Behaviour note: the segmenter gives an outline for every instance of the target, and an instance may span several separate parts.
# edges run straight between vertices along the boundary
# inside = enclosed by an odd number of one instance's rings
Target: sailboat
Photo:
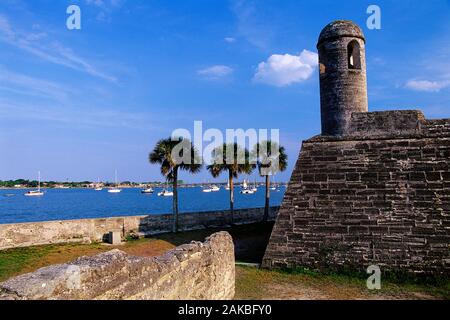
[[[42,196],[45,194],[41,191],[40,186],[40,170],[38,173],[38,189],[36,190],[32,190],[25,193],[24,195],[30,197]]]
[[[112,188],[108,190],[108,193],[121,193],[122,191],[122,190],[118,188],[117,177],[117,169],[115,172],[115,181],[116,187]]]
[[[275,182],[275,179],[273,179],[273,181],[269,189],[275,191],[277,190],[277,186]]]
[[[244,181],[242,185],[242,190],[239,192],[242,194],[253,194],[256,192],[254,191],[248,187],[248,184],[246,180],[244,178]]]
[[[216,185],[212,185],[211,188],[211,192],[219,192],[220,190],[220,188]]]
[[[202,191],[203,192],[205,193],[218,192],[220,191],[220,188],[216,185],[212,184],[212,185],[207,186],[209,187],[204,187]]]
[[[172,191],[165,189],[157,194],[159,195],[157,196],[168,197],[172,197],[174,195]]]
[[[212,191],[212,189],[208,187],[203,187],[202,192],[205,193],[211,193]]]
[[[225,187],[225,191],[226,189],[227,191],[230,190],[230,182],[228,179],[227,184]]]
[[[154,192],[153,188],[149,187],[142,189],[141,192],[143,194],[153,194]]]
[[[93,190],[98,191],[102,191],[103,189],[100,184],[99,178],[98,180],[97,187]]]
[[[210,185],[207,187],[203,187],[202,192],[207,193],[216,192],[220,191],[220,188],[216,185]]]
[[[158,196],[167,197],[172,197],[174,195],[173,192],[168,189],[168,185],[166,183],[166,188],[164,188],[160,193],[159,191]]]

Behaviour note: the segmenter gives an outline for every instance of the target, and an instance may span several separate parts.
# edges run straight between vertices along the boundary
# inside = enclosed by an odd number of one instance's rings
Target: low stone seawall
[[[171,232],[172,228],[173,218],[172,214],[137,216],[91,219],[71,220],[13,224],[8,224],[0,225],[0,250],[17,247],[22,247],[47,244],[81,242],[87,243],[104,241],[105,235],[112,231],[121,231],[123,237],[134,234],[141,235],[151,235]],[[231,216],[229,210],[180,214],[180,230],[184,231],[216,227],[223,227],[229,225]],[[248,224],[258,222],[262,220],[264,213],[264,208],[252,208],[248,209],[239,209],[234,211],[234,223],[239,224]],[[272,207],[270,213],[270,219],[274,220],[278,212],[279,207]]]
[[[151,258],[130,256],[119,250],[114,250],[91,257],[82,257],[70,263],[43,268],[35,272],[16,277],[0,284],[0,300],[222,300],[233,299],[235,292],[235,269],[234,248],[232,237],[226,232],[220,232],[208,237],[204,243],[194,242],[180,246],[168,252],[163,256]]]

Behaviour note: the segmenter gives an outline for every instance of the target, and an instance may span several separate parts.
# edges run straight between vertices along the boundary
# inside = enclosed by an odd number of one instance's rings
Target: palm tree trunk
[[[231,170],[229,170],[229,178],[230,196],[230,205],[231,221],[232,226],[234,223],[234,186],[233,175]]]
[[[263,219],[264,222],[268,221],[269,216],[270,204],[270,176],[268,175],[266,175],[266,184],[265,203],[265,207]]]
[[[173,186],[173,212],[174,218],[173,227],[173,231],[174,233],[178,232],[179,224],[178,202],[178,168],[174,168],[174,174],[173,179],[174,177]]]

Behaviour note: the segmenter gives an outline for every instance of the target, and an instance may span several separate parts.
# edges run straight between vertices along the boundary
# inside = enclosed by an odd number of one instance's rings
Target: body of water
[[[90,189],[47,189],[43,197],[24,197],[25,190],[0,190],[0,224],[26,222],[96,218],[172,213],[172,197],[158,197],[157,194],[161,189],[155,189],[155,193],[150,195],[141,194],[140,189],[123,189],[122,193],[114,194],[108,193],[106,188],[102,191],[97,191]],[[201,188],[179,188],[179,207],[180,213],[220,210],[229,209],[229,191],[222,188],[219,192],[203,193]],[[235,188],[235,209],[241,208],[264,207],[265,187],[260,187],[254,195],[244,195],[239,193],[240,188]],[[281,187],[279,192],[271,191],[271,205],[280,205],[285,191],[285,187]]]

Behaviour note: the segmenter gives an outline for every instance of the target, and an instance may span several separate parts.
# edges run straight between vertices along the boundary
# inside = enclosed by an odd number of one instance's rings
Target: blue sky
[[[326,24],[337,19],[351,19],[363,27],[367,40],[367,67],[370,110],[407,109],[421,109],[428,118],[450,118],[450,1],[287,1],[125,0],[34,0],[0,0],[0,179],[35,178],[39,169],[44,180],[113,180],[116,168],[121,180],[145,181],[161,179],[158,168],[148,164],[147,157],[157,140],[169,136],[175,128],[193,129],[194,120],[202,120],[204,128],[268,128],[280,129],[282,143],[290,155],[290,169],[277,179],[288,180],[302,141],[320,132],[319,91],[318,72],[313,60],[318,35]],[[82,30],[67,30],[66,25],[66,8],[73,3],[81,7]],[[368,30],[366,26],[367,8],[372,3],[382,8],[382,30]],[[211,179],[205,172],[196,176],[182,175],[188,181],[205,181]]]

